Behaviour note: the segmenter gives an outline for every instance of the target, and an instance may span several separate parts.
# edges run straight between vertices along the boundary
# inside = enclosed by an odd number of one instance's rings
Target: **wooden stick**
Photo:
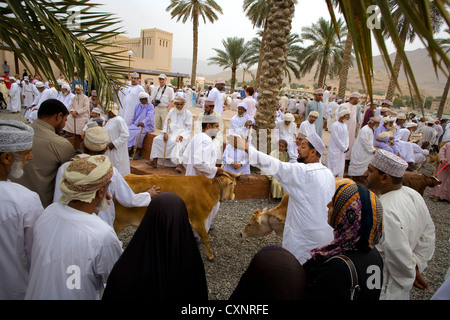
[[[165,141],[165,145],[163,157],[163,169],[165,166],[165,160],[166,154],[167,142],[169,141]],[[166,133],[169,137],[169,125],[171,121],[171,120],[169,117],[167,125]]]
[[[133,155],[132,160],[134,160],[135,155],[140,141],[142,132],[143,132],[143,128],[145,127],[141,127],[141,130],[136,144],[134,148],[134,152]]]

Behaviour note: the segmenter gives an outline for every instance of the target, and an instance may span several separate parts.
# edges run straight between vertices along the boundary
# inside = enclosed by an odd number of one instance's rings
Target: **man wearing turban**
[[[89,120],[90,116],[90,104],[89,99],[83,92],[83,85],[75,85],[75,96],[72,100],[66,125],[63,130],[67,133],[73,138],[72,142],[76,151],[78,148],[81,141],[81,134],[82,130],[86,124]]]
[[[62,195],[60,201],[47,207],[36,222],[29,284],[25,298],[31,300],[97,300],[101,298],[109,274],[113,266],[122,253],[122,246],[112,227],[103,221],[96,213],[107,209],[110,198],[108,190],[113,174],[113,167],[107,156],[99,155],[73,161],[66,169],[59,184]]]
[[[150,99],[149,95],[145,92],[141,92],[139,95],[139,103],[136,105],[133,117],[131,123],[128,128],[130,136],[127,143],[129,150],[129,152],[132,156],[135,146],[137,149],[137,155],[139,156],[141,152],[143,145],[143,141],[147,134],[153,132],[155,127],[155,122],[154,120],[155,112],[153,104],[150,103]]]
[[[0,216],[0,300],[24,300],[26,290],[31,260],[31,252],[33,241],[33,227],[37,219],[44,209],[42,205],[38,194],[19,184],[10,181],[9,178],[18,178],[24,173],[23,168],[33,157],[31,149],[33,144],[34,130],[30,127],[18,121],[8,121],[0,120],[0,201],[1,205]]]
[[[309,114],[313,111],[316,111],[320,114],[315,122],[316,132],[319,136],[321,138],[322,138],[323,128],[324,117],[325,111],[325,107],[322,101],[323,99],[323,89],[319,89],[315,91],[314,96],[314,100],[308,103],[306,109],[305,114],[306,118],[309,118]]]
[[[185,108],[186,100],[185,98],[177,96],[174,100],[175,108],[170,111],[166,118],[161,134],[154,139],[150,159],[152,161],[151,165],[156,168],[158,159],[161,159],[162,163],[165,164],[166,158],[169,162],[168,165],[174,167],[175,165],[177,171],[181,172],[183,168],[181,158],[186,147],[190,141],[193,124],[193,114]]]

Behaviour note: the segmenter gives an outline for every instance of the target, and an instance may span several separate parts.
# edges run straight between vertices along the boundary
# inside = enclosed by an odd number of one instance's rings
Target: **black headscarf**
[[[189,221],[185,203],[178,195],[171,193],[161,193],[152,200],[141,223],[127,247],[115,265],[107,281],[103,299],[124,299],[171,302],[176,301],[193,301],[208,300],[207,284],[203,262]]]
[[[253,258],[247,270],[242,276],[238,285],[229,299],[233,301],[263,301],[286,300],[302,300],[304,297],[304,290],[306,283],[306,275],[299,261],[288,251],[280,247],[267,247],[260,250]]]

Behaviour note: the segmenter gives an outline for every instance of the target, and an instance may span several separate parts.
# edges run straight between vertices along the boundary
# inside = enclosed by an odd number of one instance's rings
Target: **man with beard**
[[[39,194],[43,207],[45,208],[52,203],[55,184],[55,178],[59,167],[64,163],[68,161],[75,156],[74,148],[70,142],[57,134],[60,131],[64,128],[68,116],[68,112],[65,106],[59,101],[55,99],[45,100],[40,107],[38,113],[38,118],[31,126],[34,130],[34,136],[32,152],[33,152],[33,160],[25,167],[23,176],[14,180],[18,183]]]
[[[152,167],[156,168],[158,163],[158,159],[162,159],[162,164],[165,164],[166,159],[170,160],[170,165],[175,166],[178,172],[182,172],[182,166],[181,157],[186,147],[190,140],[193,123],[193,114],[185,108],[186,99],[181,97],[175,97],[174,102],[175,108],[169,112],[160,135],[155,138],[152,145],[152,149],[150,157]]]
[[[219,131],[216,136],[213,142],[216,147],[217,151],[217,157],[218,155],[217,161],[221,163],[222,156],[223,144],[224,124],[223,120],[222,115],[214,111],[214,100],[208,98],[204,100],[204,112],[200,114],[195,122],[194,129],[194,135],[202,132],[203,117],[209,115],[213,115],[217,117],[219,124]]]
[[[31,252],[33,240],[33,227],[35,222],[44,209],[38,195],[19,184],[10,181],[9,178],[20,178],[23,174],[23,167],[33,158],[32,149],[34,130],[20,121],[0,121],[0,201],[2,208],[0,212],[0,260],[0,300],[20,300],[24,299],[28,282],[28,278],[31,259]]]
[[[69,111],[72,104],[72,101],[75,96],[76,95],[72,93],[71,90],[70,86],[67,84],[63,84],[61,87],[61,93],[57,100],[61,101],[66,107]]]
[[[193,137],[183,153],[182,163],[186,169],[186,176],[203,175],[210,179],[211,179],[222,174],[223,170],[219,167],[216,166],[217,150],[213,142],[214,139],[219,131],[219,125],[218,118],[213,115],[207,115],[203,117],[202,124],[202,132]],[[210,228],[212,221],[219,211],[220,201],[213,208],[205,224],[206,230],[208,232]],[[194,232],[194,233],[198,239],[198,234]]]
[[[283,162],[257,150],[243,139],[228,135],[227,142],[239,149],[248,152],[250,164],[261,169],[264,174],[272,176],[280,182],[284,190],[290,195],[284,231],[282,246],[296,256],[301,264],[311,257],[310,251],[315,248],[326,245],[333,240],[333,230],[328,224],[328,211],[327,204],[331,201],[335,191],[335,179],[331,171],[320,162],[321,155],[327,150],[317,133],[312,133],[302,140],[298,149],[298,163]]]
[[[75,96],[72,101],[68,116],[66,125],[63,129],[69,137],[72,137],[72,142],[75,149],[78,149],[79,145],[81,142],[81,134],[82,130],[89,120],[90,116],[90,104],[89,99],[83,92],[83,85],[75,85]]]
[[[145,92],[141,92],[139,95],[139,102],[136,106],[132,121],[128,128],[129,136],[127,144],[130,156],[132,156],[136,147],[138,159],[140,157],[143,144],[145,138],[147,134],[154,132],[154,114],[155,116],[154,106],[150,103],[149,99],[149,95]]]
[[[276,124],[275,129],[278,130],[280,140],[285,140],[288,144],[287,150],[291,162],[295,162],[297,158],[297,148],[296,144],[297,132],[297,127],[295,121],[295,116],[290,113],[286,113],[284,116],[284,121],[281,121]]]
[[[395,128],[393,126],[394,118],[386,117],[383,120],[383,125],[381,125],[375,130],[374,135],[374,147],[388,151],[396,155],[399,155],[399,150],[394,142],[394,137],[393,133]]]
[[[111,200],[108,190],[113,174],[113,167],[107,156],[99,155],[73,161],[66,169],[59,184],[62,195],[60,202],[51,204],[40,216],[35,224],[30,278],[25,300],[99,300],[102,296],[105,285],[110,272],[123,251],[122,245],[112,227],[98,217],[97,212],[108,209],[108,200]]]
[[[231,134],[242,134],[247,138],[249,137],[249,133],[251,128],[255,123],[255,121],[247,112],[247,105],[243,102],[242,102],[238,104],[238,112],[230,121],[230,123],[229,130]]]
[[[317,89],[314,94],[314,100],[309,102],[307,105],[305,113],[306,118],[308,118],[310,113],[313,111],[317,111],[319,114],[319,116],[315,122],[316,132],[319,136],[321,138],[322,138],[323,128],[325,109],[325,107],[322,101],[323,99],[323,89]]]

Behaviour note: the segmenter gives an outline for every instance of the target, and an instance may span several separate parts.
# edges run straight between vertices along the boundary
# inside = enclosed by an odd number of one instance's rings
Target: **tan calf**
[[[234,175],[227,173],[213,179],[209,179],[202,175],[194,176],[137,175],[128,175],[124,177],[126,181],[134,192],[138,193],[147,191],[151,186],[155,185],[160,188],[160,192],[171,192],[180,196],[185,202],[192,228],[197,231],[204,244],[209,260],[214,260],[214,256],[210,248],[210,240],[205,227],[205,223],[212,209],[219,201],[234,200],[234,188],[236,184],[236,179],[240,175]],[[130,225],[138,227],[146,212],[147,207],[135,208],[128,208],[121,205],[114,200],[116,214],[114,224],[114,229],[118,235],[125,227]]]

